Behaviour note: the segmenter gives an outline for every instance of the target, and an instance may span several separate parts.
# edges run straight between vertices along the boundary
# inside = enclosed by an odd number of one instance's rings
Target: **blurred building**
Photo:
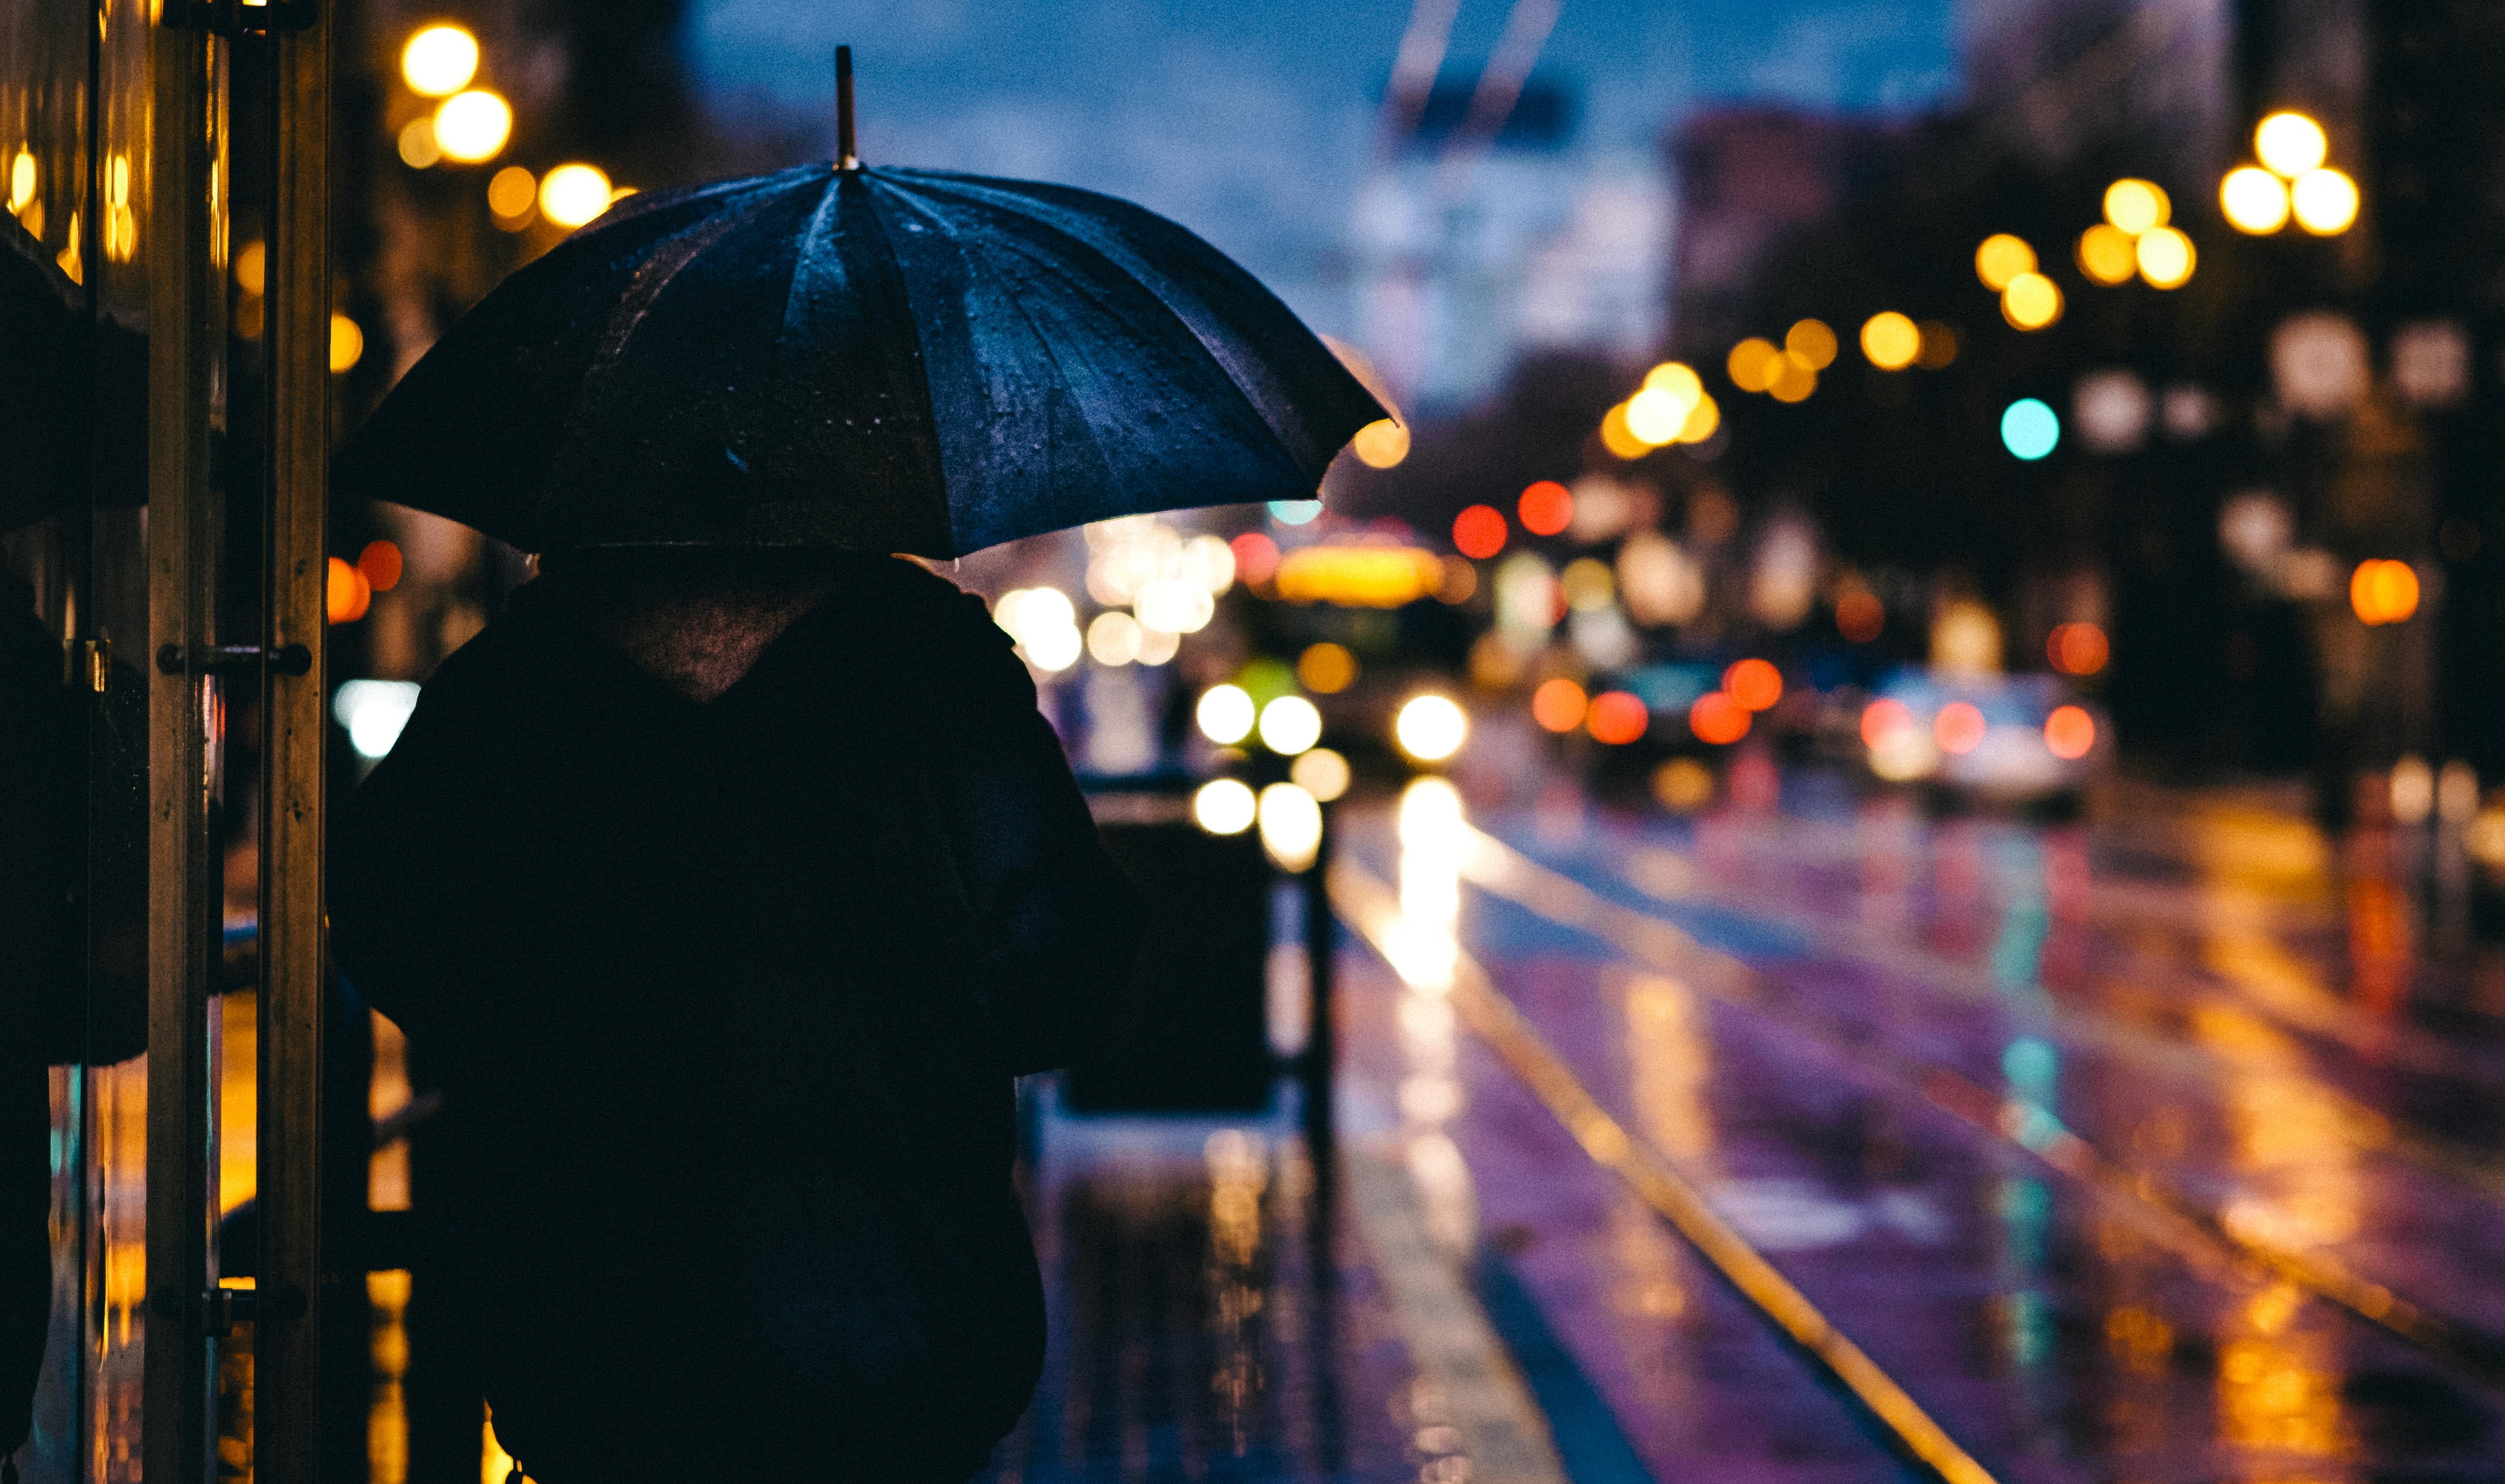
[[[1667,270],[1675,295],[1670,330],[1676,344],[1710,347],[1711,356],[1748,333],[1747,318],[1769,258],[1789,232],[1833,219],[1870,182],[1883,158],[1889,131],[1885,125],[1758,107],[1701,112],[1678,127],[1668,146],[1677,191],[1676,251]]]
[[[1473,88],[1440,82],[1428,95],[1415,125],[1359,190],[1349,228],[1352,290],[1358,337],[1408,409],[1431,415],[1482,403],[1527,354],[1582,350],[1631,362],[1649,351],[1660,338],[1670,221],[1670,194],[1657,167],[1640,157],[1594,156],[1574,149],[1575,101],[1564,86],[1534,78],[1492,138],[1473,138],[1465,128]]]
[[[2235,145],[2239,100],[2234,83],[2238,22],[2234,0],[1959,0],[1958,24],[1965,107],[2004,146],[2051,166],[2123,152],[2141,156],[2140,173],[2180,172],[2186,179],[2214,175],[2209,166]],[[2292,9],[2319,0],[2281,0]]]

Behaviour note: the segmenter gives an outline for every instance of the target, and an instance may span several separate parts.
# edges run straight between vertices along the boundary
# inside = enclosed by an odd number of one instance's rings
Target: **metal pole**
[[[194,666],[150,674],[148,770],[149,793],[147,1331],[143,1368],[142,1464],[145,1477],[173,1484],[205,1484],[212,1465],[214,1354],[206,1310],[214,1277],[211,1237],[215,1218],[215,1094],[208,1011],[219,892],[208,829],[209,678]],[[219,513],[210,464],[215,365],[223,350],[224,124],[216,40],[202,31],[159,25],[153,36],[153,174],[147,233],[149,355],[148,599],[151,649],[213,644],[211,600]],[[105,270],[105,253],[86,265],[91,278]]]
[[[331,266],[329,192],[333,4],[325,2],[312,28],[274,36],[273,187],[267,298],[269,476],[266,562],[266,644],[273,653],[300,644],[312,656],[308,673],[293,677],[265,670],[262,839],[259,1183],[263,1249],[255,1340],[255,1472],[260,1484],[314,1484],[321,1455],[321,1321],[326,1268],[322,1243],[323,835],[325,799],[326,477],[329,453]]]

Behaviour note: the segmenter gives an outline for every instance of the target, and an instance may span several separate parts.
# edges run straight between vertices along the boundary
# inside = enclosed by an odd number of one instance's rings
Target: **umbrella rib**
[[[1075,257],[1081,254],[1139,286],[1155,310],[1173,323],[1237,398],[1273,451],[1288,469],[1301,470],[1301,463],[1252,395],[1211,348],[1198,330],[1142,277],[1104,249],[1035,213],[1031,207],[1002,213],[1052,235],[1056,245],[1065,244]],[[918,178],[959,189],[970,203],[998,210],[996,195],[1008,195],[970,178],[942,176],[935,172]]]

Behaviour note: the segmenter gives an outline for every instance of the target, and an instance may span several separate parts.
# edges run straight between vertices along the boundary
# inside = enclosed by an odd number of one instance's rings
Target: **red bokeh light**
[[[366,545],[354,566],[366,577],[372,592],[388,591],[397,585],[404,573],[404,555],[395,544],[386,540],[378,540]]]
[[[1234,537],[1229,544],[1234,554],[1239,578],[1249,585],[1258,585],[1268,583],[1275,577],[1281,558],[1280,548],[1273,539],[1261,532],[1248,532]]]
[[[1767,711],[1781,699],[1783,688],[1782,678],[1778,668],[1767,660],[1752,657],[1741,660],[1727,668],[1722,678],[1723,690],[1738,704],[1751,712]]]
[[[2102,670],[2109,659],[2109,643],[2103,631],[2096,624],[2084,622],[2067,622],[2056,626],[2047,639],[2048,657],[2055,670],[2077,677],[2092,675]]]
[[[1587,728],[1595,739],[1605,744],[1624,745],[1637,741],[1643,736],[1649,724],[1649,710],[1641,698],[1627,691],[1606,691],[1593,698],[1588,711]]]
[[[1944,706],[1936,716],[1933,728],[1936,742],[1943,751],[1953,755],[1971,753],[1984,739],[1988,725],[1982,714],[1972,703],[1958,701]]]
[[[1535,723],[1547,731],[1564,734],[1582,724],[1588,705],[1585,689],[1572,680],[1557,677],[1542,683],[1535,691],[1532,701],[1532,712]]]
[[[1839,632],[1851,643],[1868,643],[1879,638],[1885,627],[1885,609],[1880,599],[1868,590],[1857,588],[1837,599],[1835,616]]]
[[[1751,724],[1751,714],[1726,693],[1717,690],[1700,697],[1691,708],[1688,719],[1691,730],[1699,740],[1715,745],[1735,743],[1746,735]]]
[[[1898,700],[1884,697],[1869,704],[1863,712],[1860,724],[1860,734],[1865,746],[1878,747],[1889,735],[1913,728],[1917,725],[1911,710]]]
[[[2057,758],[2068,760],[2083,757],[2093,748],[2096,738],[2096,724],[2089,713],[2077,705],[2064,705],[2054,710],[2043,724],[2046,748]]]
[[[1508,536],[1508,528],[1502,513],[1490,506],[1482,504],[1469,506],[1456,516],[1451,530],[1455,548],[1464,556],[1476,559],[1492,558],[1503,548]]]
[[[1573,500],[1566,486],[1553,480],[1540,480],[1530,485],[1522,492],[1518,507],[1520,519],[1526,530],[1539,536],[1554,536],[1566,530],[1572,517]]]

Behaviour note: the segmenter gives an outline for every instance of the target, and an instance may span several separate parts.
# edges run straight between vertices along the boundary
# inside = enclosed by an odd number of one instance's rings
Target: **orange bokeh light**
[[[2406,562],[2391,560],[2368,560],[2359,565],[2352,576],[2350,594],[2353,611],[2362,621],[2372,626],[2405,621],[2417,612],[2420,597],[2419,582],[2414,569]]]
[[[1250,585],[1265,584],[1274,579],[1281,561],[1280,548],[1272,538],[1260,532],[1247,532],[1234,537],[1229,545],[1235,558],[1237,574]]]
[[[403,554],[395,544],[386,540],[377,540],[367,545],[354,565],[367,579],[373,592],[389,591],[399,583],[404,572]]]
[[[1835,617],[1839,632],[1851,643],[1869,643],[1879,637],[1885,626],[1885,609],[1880,599],[1865,588],[1855,588],[1840,597],[1835,604]]]
[[[1554,536],[1565,531],[1572,518],[1573,501],[1570,493],[1564,485],[1552,480],[1539,480],[1523,490],[1518,505],[1519,515],[1524,528],[1535,535]]]
[[[2100,672],[2109,660],[2109,641],[2100,626],[2087,622],[2066,622],[2055,626],[2047,640],[2048,658],[2055,669],[2065,674],[2084,677]]]
[[[1699,740],[1715,745],[1735,743],[1746,735],[1751,724],[1751,714],[1726,693],[1717,690],[1700,697],[1691,708],[1688,719],[1691,730]]]
[[[1865,746],[1878,747],[1888,736],[1915,727],[1917,724],[1909,708],[1896,699],[1884,697],[1869,704],[1863,712],[1860,723],[1860,734]]]
[[[1588,730],[1595,739],[1605,744],[1622,745],[1632,743],[1642,737],[1649,725],[1649,710],[1641,698],[1627,691],[1605,691],[1592,699],[1586,721]]]
[[[1972,752],[1984,739],[1988,725],[1980,710],[1970,703],[1958,701],[1944,706],[1936,716],[1933,728],[1935,741],[1944,752],[1955,755]]]
[[[2096,737],[2096,724],[2089,713],[2077,705],[2064,705],[2051,712],[2044,724],[2045,746],[2055,757],[2066,760],[2081,758],[2093,747]]]
[[[1532,701],[1532,713],[1536,724],[1549,732],[1564,734],[1582,724],[1588,704],[1584,689],[1570,678],[1558,677],[1544,682],[1535,691]]]
[[[341,558],[333,557],[328,560],[326,580],[326,618],[330,623],[352,622],[364,617],[370,605],[372,586],[364,573]]]
[[[1780,670],[1768,660],[1752,657],[1738,661],[1726,669],[1722,678],[1723,690],[1741,706],[1751,712],[1766,711],[1782,698],[1783,684]]]
[[[1480,504],[1467,507],[1455,517],[1452,530],[1455,548],[1464,556],[1476,559],[1487,559],[1499,553],[1507,542],[1508,530],[1503,514],[1491,506]]]

